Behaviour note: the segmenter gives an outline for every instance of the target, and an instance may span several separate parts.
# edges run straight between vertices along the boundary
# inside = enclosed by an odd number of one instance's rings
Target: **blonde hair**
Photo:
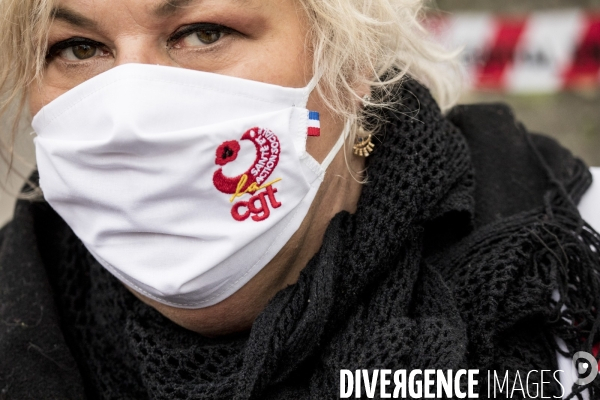
[[[428,86],[442,107],[447,108],[458,98],[460,91],[455,54],[445,50],[431,40],[423,26],[424,13],[423,0],[298,0],[306,12],[310,28],[308,39],[314,54],[313,70],[322,75],[317,89],[328,107],[335,113],[355,121],[359,119],[361,104],[383,106],[387,105],[382,99],[373,99],[362,102],[358,90],[361,85],[385,89],[391,87],[408,74]],[[26,89],[43,74],[47,47],[47,32],[52,19],[53,0],[0,0],[0,53],[3,61],[0,65],[0,117],[8,114],[9,109],[17,103],[13,126],[7,137],[3,137],[0,152],[2,159],[10,165],[13,158],[13,145],[19,119],[26,101]]]
[[[3,120],[2,127],[9,126],[6,132],[0,132],[0,160],[5,163],[8,169],[22,178],[34,189],[35,185],[29,181],[28,177],[13,169],[14,149],[15,137],[20,128],[22,117],[26,102],[26,91],[30,84],[43,73],[47,48],[47,36],[48,28],[52,20],[52,0],[0,0],[0,52],[2,59],[0,66],[0,119],[11,114],[12,120]],[[18,197],[36,197],[40,194],[37,189],[30,193]],[[0,186],[6,189],[4,180],[1,180]]]
[[[356,118],[362,105],[385,106],[382,97],[361,103],[357,88],[365,84],[372,88],[389,89],[407,75],[426,85],[437,100],[442,109],[446,109],[455,103],[461,93],[461,81],[456,51],[448,51],[432,40],[424,26],[424,0],[300,0],[310,20],[310,39],[314,54],[313,69],[322,75],[318,89],[330,109],[347,118]]]

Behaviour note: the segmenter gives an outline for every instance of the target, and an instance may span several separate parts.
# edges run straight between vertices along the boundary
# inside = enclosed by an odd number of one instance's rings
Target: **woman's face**
[[[55,17],[49,31],[47,65],[41,86],[34,85],[29,92],[30,111],[33,116],[46,104],[75,86],[115,66],[128,63],[141,63],[167,65],[210,72],[291,87],[304,87],[312,76],[312,58],[307,43],[307,27],[303,11],[295,0],[58,0],[54,11]],[[308,151],[318,160],[323,158],[335,140],[325,137],[317,143],[308,142]],[[331,114],[322,117],[322,131],[341,131],[341,122],[332,120]],[[309,101],[309,108],[319,111],[325,111],[314,94]]]
[[[305,87],[312,77],[312,57],[307,38],[308,28],[304,13],[296,0],[58,0],[49,32],[49,52],[41,85],[33,84],[29,91],[30,114],[35,115],[43,106],[82,82],[116,66],[128,63],[158,64],[210,72],[290,87]],[[162,305],[140,295],[136,295],[178,324],[204,334],[215,335],[247,329],[269,300],[276,292],[297,280],[300,271],[320,246],[325,229],[333,215],[342,210],[354,211],[361,190],[348,171],[348,160],[355,171],[363,168],[362,160],[346,158],[344,152],[339,152],[333,161],[302,225],[275,258],[241,289],[217,305],[195,310],[185,310]],[[321,136],[307,138],[307,151],[319,162],[323,160],[339,137],[344,124],[342,119],[327,111],[317,93],[312,92],[306,108],[321,112]]]
[[[310,77],[310,58],[305,46],[306,28],[293,0],[59,0],[55,12],[55,19],[49,32],[49,54],[42,93],[32,97],[32,112],[36,112],[42,105],[84,81],[117,65],[128,63],[142,63],[166,65],[211,72],[293,87],[303,86]]]

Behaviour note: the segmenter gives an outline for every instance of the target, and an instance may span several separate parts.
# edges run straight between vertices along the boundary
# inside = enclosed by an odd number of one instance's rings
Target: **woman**
[[[3,86],[9,99],[26,98],[35,131],[39,181],[46,202],[19,201],[13,221],[2,231],[2,298],[3,394],[11,398],[326,398],[339,396],[341,370],[480,369],[480,398],[485,397],[486,370],[506,374],[513,389],[519,372],[557,370],[558,343],[565,343],[564,356],[590,350],[599,327],[598,234],[583,221],[575,206],[592,182],[587,168],[549,138],[527,134],[503,105],[456,107],[445,118],[422,81],[447,105],[459,94],[448,71],[451,57],[426,40],[419,26],[420,1],[400,0],[357,1],[191,0],[33,0],[24,2],[2,1]],[[529,392],[544,384],[544,395],[562,396],[560,381],[537,375],[522,387]],[[567,389],[596,396],[600,388],[595,381]]]

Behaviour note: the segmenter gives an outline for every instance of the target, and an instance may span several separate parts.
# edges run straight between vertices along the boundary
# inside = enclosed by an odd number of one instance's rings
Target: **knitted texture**
[[[393,96],[402,96],[401,106],[380,112],[385,123],[379,128],[375,152],[368,159],[369,182],[364,186],[355,214],[342,212],[332,218],[321,248],[301,273],[298,282],[278,292],[247,333],[211,339],[183,329],[139,301],[96,262],[70,230],[44,205],[19,204],[47,223],[36,231],[42,258],[52,286],[63,334],[78,366],[88,399],[325,399],[339,396],[339,369],[480,369],[480,388],[486,388],[486,371],[509,372],[511,388],[517,371],[524,376],[531,370],[557,370],[555,336],[566,341],[570,355],[578,350],[590,351],[598,330],[600,303],[600,258],[593,248],[600,248],[600,238],[579,216],[575,204],[591,182],[586,166],[546,138],[527,134],[504,106],[458,107],[445,119],[425,87],[409,79]],[[545,386],[544,396],[558,396],[561,388],[553,381]],[[597,379],[589,388],[597,398],[600,391]],[[540,378],[529,380],[531,394]],[[560,294],[560,301],[551,300],[554,289]],[[498,157],[496,145],[507,150]]]

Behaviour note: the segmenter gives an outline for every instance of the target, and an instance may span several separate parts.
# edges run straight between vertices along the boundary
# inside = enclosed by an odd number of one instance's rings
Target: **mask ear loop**
[[[336,143],[335,144],[321,164],[322,169],[326,170],[333,160],[337,154],[347,138],[350,131],[351,125],[350,121],[346,120],[344,128]]]
[[[311,79],[306,87],[307,93],[309,93],[309,94],[315,89],[323,74],[322,72],[318,72]]]
[[[305,92],[304,101],[305,106],[307,102],[310,95],[316,87],[318,84],[323,74],[324,73],[320,71],[316,72],[311,79],[308,84],[304,89]]]
[[[337,154],[347,138],[351,128],[351,124],[349,120],[346,120],[344,128],[340,136],[324,160],[322,161],[321,166],[325,171],[333,160]],[[318,71],[312,78],[306,87],[306,104],[309,96],[316,87],[321,78],[323,74],[322,71]]]

